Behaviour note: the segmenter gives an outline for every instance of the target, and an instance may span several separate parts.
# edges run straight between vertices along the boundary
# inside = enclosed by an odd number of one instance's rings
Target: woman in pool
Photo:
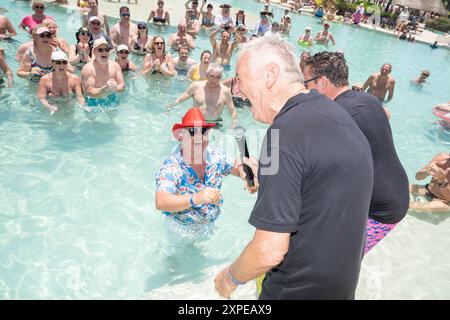
[[[68,54],[69,50],[69,45],[68,43],[65,39],[58,37],[57,31],[58,33],[58,27],[55,21],[51,19],[45,19],[42,24],[43,26],[47,27],[52,34],[53,36],[51,39],[50,43],[55,49],[60,50],[67,54]]]
[[[242,108],[247,107],[251,107],[251,104],[247,98],[240,92],[238,81],[236,76],[223,80],[223,84],[226,86],[231,89],[230,90],[232,95],[232,99],[235,107],[239,107]]]
[[[149,50],[152,40],[148,35],[148,31],[147,24],[146,22],[139,22],[138,25],[138,32],[137,36],[133,37],[131,40],[131,49],[133,53],[140,55],[145,55]]]
[[[137,67],[129,60],[129,54],[130,52],[128,48],[125,44],[123,44],[118,46],[116,50],[117,56],[116,60],[115,60],[119,65],[121,68],[122,72],[133,71],[137,71]]]
[[[213,26],[214,28],[214,19],[215,17],[213,13],[213,6],[212,4],[208,4],[206,8],[208,9],[205,11],[203,10],[204,6],[207,3],[204,0],[200,9],[201,15],[201,25],[203,29],[210,30]]]
[[[90,18],[95,16],[99,18],[101,22],[102,30],[106,32],[108,36],[110,32],[109,22],[108,21],[108,16],[102,12],[98,9],[98,0],[88,0],[89,7],[90,9],[83,17],[83,27],[88,27]]]
[[[169,12],[164,9],[164,1],[162,0],[158,0],[157,4],[158,6],[156,10],[151,11],[147,20],[149,23],[150,21],[154,24],[159,26],[170,25],[170,17]]]
[[[34,0],[32,3],[32,9],[36,12],[32,15],[31,15],[24,17],[19,25],[19,29],[26,31],[31,34],[34,28],[38,25],[42,24],[43,20],[48,18],[53,20],[53,18],[44,14],[46,5],[44,1],[40,0]]]
[[[0,71],[1,71],[6,75],[8,80],[7,85],[8,87],[12,87],[13,85],[13,74],[10,68],[7,63],[5,58],[5,54],[4,49],[0,48]],[[0,87],[3,86],[4,82],[4,81],[0,72]]]
[[[150,53],[145,56],[142,70],[142,74],[160,74],[164,76],[171,77],[176,75],[173,59],[170,55],[166,53],[165,42],[164,38],[161,36],[155,36],[152,41],[150,49]]]
[[[290,33],[291,25],[291,20],[290,16],[285,16],[281,25],[281,33],[284,34],[288,34]]]
[[[33,81],[39,81],[40,77],[53,71],[53,67],[51,57],[54,49],[51,45],[51,39],[53,35],[51,33],[47,28],[41,25],[37,25],[32,32],[33,43],[33,47],[26,52],[22,58],[17,74],[19,77],[31,79]]]
[[[71,64],[81,70],[83,66],[87,63],[91,61],[91,53],[92,49],[89,43],[91,35],[91,33],[87,27],[83,27],[78,30],[76,34],[77,44],[71,45],[69,52],[69,60]]]
[[[207,50],[205,50],[201,53],[200,62],[200,63],[195,65],[191,67],[189,71],[188,70],[187,78],[190,79],[195,82],[196,81],[206,80],[207,78],[206,72],[208,68],[210,63],[211,63],[212,55],[211,51]]]

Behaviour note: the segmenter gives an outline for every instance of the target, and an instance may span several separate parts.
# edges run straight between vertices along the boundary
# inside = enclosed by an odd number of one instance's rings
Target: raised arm
[[[108,20],[108,16],[107,15],[103,15],[104,24],[106,33],[109,37],[110,34],[110,28]]]
[[[210,38],[210,42],[214,50],[214,48],[215,48],[217,44],[216,40],[216,36],[218,31],[218,29],[214,29],[216,30],[213,30],[209,38]]]
[[[5,17],[6,21],[6,24],[5,28],[7,32],[8,33],[2,34],[0,36],[0,40],[3,39],[7,39],[13,37],[17,35],[17,33],[11,22],[8,18]]]

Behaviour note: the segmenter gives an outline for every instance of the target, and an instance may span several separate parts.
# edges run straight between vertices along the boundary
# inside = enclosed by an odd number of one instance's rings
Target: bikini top
[[[157,12],[155,9],[154,14],[154,16],[152,21],[155,23],[166,23],[167,21],[166,17],[165,19],[166,14],[164,13],[166,13],[164,10],[161,17],[159,17],[157,16]]]
[[[43,66],[37,62],[36,56],[34,54],[30,48],[28,51],[29,58],[30,56],[31,63],[31,67],[33,68],[37,67],[41,69],[41,70],[45,72],[45,74],[51,73],[53,70],[53,66],[48,66],[50,67]]]
[[[210,20],[205,14],[202,19],[202,25],[205,26],[209,27],[214,26],[214,15]]]

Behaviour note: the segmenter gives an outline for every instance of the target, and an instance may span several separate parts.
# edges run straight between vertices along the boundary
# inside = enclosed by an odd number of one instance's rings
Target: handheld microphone
[[[244,172],[246,173],[246,178],[248,185],[248,186],[252,187],[255,185],[254,182],[254,176],[253,172],[249,166],[245,164],[244,164],[243,160],[244,156],[249,159],[249,154],[245,136],[245,130],[244,128],[240,126],[235,126],[233,134],[234,136],[238,145],[241,160]]]

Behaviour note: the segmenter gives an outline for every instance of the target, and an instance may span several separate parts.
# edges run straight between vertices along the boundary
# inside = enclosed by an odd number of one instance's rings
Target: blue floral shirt
[[[231,174],[234,166],[234,161],[230,158],[226,156],[222,150],[208,146],[206,150],[206,164],[204,180],[200,179],[195,172],[184,160],[179,148],[165,160],[158,173],[156,179],[156,192],[163,191],[177,195],[192,194],[196,193],[207,187],[221,189],[222,183],[222,177]],[[220,213],[220,206],[223,202],[222,196],[219,204],[205,204],[197,205],[181,212],[174,213],[172,212],[162,212],[166,215],[183,224],[205,224],[213,222],[217,219]]]

